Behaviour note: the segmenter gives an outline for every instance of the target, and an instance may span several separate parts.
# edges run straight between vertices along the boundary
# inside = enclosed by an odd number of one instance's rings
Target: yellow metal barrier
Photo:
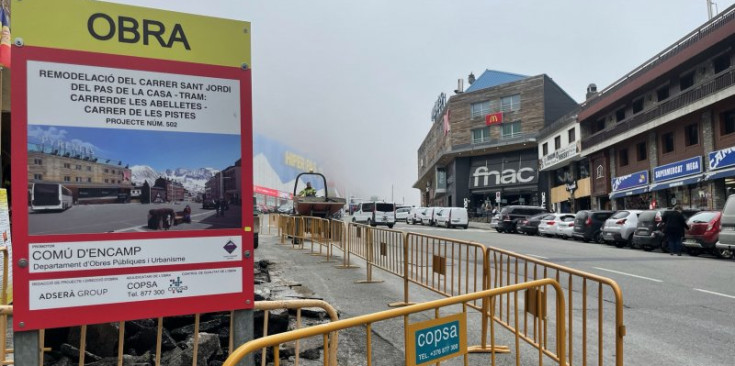
[[[622,292],[619,287],[613,280],[496,248],[487,248],[486,255],[488,267],[487,280],[488,288],[499,288],[542,278],[551,278],[566,286],[564,292],[568,306],[568,324],[563,325],[551,323],[544,317],[545,304],[541,303],[538,307],[528,303],[537,298],[543,298],[544,288],[540,292],[527,292],[525,300],[527,307],[531,307],[530,311],[526,311],[520,319],[510,310],[511,300],[508,294],[499,298],[492,314],[486,312],[487,316],[492,318],[501,325],[512,331],[550,357],[559,359],[550,349],[558,348],[548,344],[547,333],[555,328],[564,327],[568,330],[568,357],[570,364],[587,364],[590,353],[590,340],[596,339],[597,365],[604,365],[605,361],[604,345],[608,342],[615,345],[615,352],[607,351],[617,366],[623,366],[623,338],[625,334],[625,327],[623,323],[623,305]],[[615,326],[605,330],[604,321],[605,308],[614,314]],[[540,324],[529,325],[528,317],[540,319]],[[596,317],[596,322],[588,320],[588,312],[591,318]],[[575,333],[581,329],[581,336]],[[597,306],[588,306],[594,302]]]
[[[0,294],[0,305],[7,305],[9,302],[9,298],[12,298],[12,287],[10,286],[9,273],[9,251],[7,246],[0,246],[0,255],[2,255],[3,266],[2,281],[2,294]]]
[[[382,281],[373,280],[372,275],[373,266],[377,267],[395,275],[400,276],[404,273],[404,254],[403,245],[405,233],[401,231],[378,228],[360,224],[350,223],[348,229],[350,252],[366,261],[367,275],[367,279],[358,283],[374,283]]]
[[[556,336],[560,351],[557,360],[559,365],[566,365],[565,344],[565,307],[564,298],[561,287],[554,279],[542,279],[534,281],[457,296],[380,312],[337,321],[330,323],[256,339],[237,348],[225,361],[224,366],[236,366],[246,355],[266,347],[272,347],[274,356],[274,366],[280,366],[279,351],[279,346],[284,343],[316,336],[323,336],[324,355],[331,355],[330,334],[343,330],[356,327],[365,327],[366,333],[366,365],[372,365],[372,325],[378,322],[403,317],[404,330],[409,328],[409,315],[426,311],[433,310],[435,318],[439,318],[440,309],[458,304],[462,304],[462,313],[466,316],[468,303],[475,303],[479,302],[492,303],[492,299],[497,296],[550,286],[554,288],[556,293],[555,309],[556,313],[556,323],[563,326],[556,328]],[[496,364],[495,353],[490,353],[491,366]],[[324,365],[337,366],[325,356]],[[464,365],[469,365],[469,357],[465,352],[464,357]],[[543,364],[543,353],[538,353],[538,363]],[[516,364],[520,365],[521,355],[516,353]],[[491,344],[496,338],[491,334]],[[520,341],[516,336],[517,349]]]

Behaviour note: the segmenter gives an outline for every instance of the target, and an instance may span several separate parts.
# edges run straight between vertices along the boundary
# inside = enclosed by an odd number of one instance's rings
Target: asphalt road
[[[29,212],[29,234],[37,235],[118,232],[137,232],[150,231],[147,227],[147,218],[149,209],[170,208],[176,211],[182,211],[186,205],[190,205],[192,212],[192,222],[173,226],[169,230],[193,230],[241,227],[241,207],[232,205],[229,210],[225,210],[225,216],[217,216],[214,209],[202,209],[201,203],[182,202],[155,204],[144,204],[136,203],[114,204],[77,205],[61,212]]]
[[[674,256],[656,251],[652,252],[552,238],[514,234],[502,234],[491,230],[472,228],[466,230],[438,228],[398,223],[394,229],[428,234],[478,242],[488,246],[504,249],[613,279],[622,289],[625,309],[624,317],[627,333],[625,340],[625,365],[735,365],[735,260],[723,260],[708,256],[692,257],[686,255]]]

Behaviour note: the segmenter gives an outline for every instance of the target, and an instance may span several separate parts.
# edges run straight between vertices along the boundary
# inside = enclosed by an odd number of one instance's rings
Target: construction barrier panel
[[[498,298],[494,306],[486,315],[502,326],[517,334],[524,340],[548,356],[557,359],[559,343],[555,344],[547,338],[548,334],[565,327],[568,331],[566,343],[568,347],[566,352],[570,365],[577,364],[585,365],[590,364],[590,359],[594,360],[593,364],[601,366],[607,363],[623,366],[623,338],[625,334],[625,327],[623,323],[623,305],[622,292],[617,284],[610,279],[504,250],[488,247],[486,253],[488,268],[486,281],[489,288],[500,288],[543,278],[551,278],[564,286],[564,294],[568,308],[567,325],[550,322],[545,316],[549,309],[543,301],[537,303],[537,299],[544,299],[545,288],[527,291],[521,300],[526,308],[521,317],[511,308],[518,305],[519,298],[511,298],[509,293]],[[605,345],[615,346],[606,350]]]
[[[377,267],[385,271],[398,276],[402,276],[405,270],[404,232],[396,230],[379,228],[355,223],[350,223],[348,227],[348,242],[350,253],[366,260],[367,278],[359,283],[371,283],[378,282],[372,279],[372,268]]]
[[[492,303],[494,298],[506,294],[517,293],[521,291],[551,287],[555,289],[556,324],[565,324],[565,305],[561,287],[557,282],[551,279],[540,280],[462,295],[351,318],[256,339],[236,348],[225,362],[223,366],[235,366],[247,355],[265,347],[271,347],[274,357],[273,366],[280,366],[279,348],[282,344],[300,339],[322,336],[323,355],[333,355],[331,339],[337,332],[352,328],[362,328],[365,332],[364,342],[365,346],[365,365],[373,365],[372,344],[372,324],[403,317],[405,348],[405,365],[440,364],[441,361],[453,358],[462,357],[465,365],[469,365],[470,357],[465,346],[468,338],[467,315],[468,303]],[[444,347],[428,350],[439,342],[426,342],[435,333],[437,326],[453,327],[442,340]],[[433,320],[411,323],[410,315],[419,314],[427,311],[433,311]],[[556,329],[555,340],[560,346],[561,350],[565,349],[565,330],[563,326]],[[476,355],[472,357],[482,358],[489,357],[490,365],[496,365],[495,352],[488,356]],[[558,357],[558,365],[566,365],[565,353],[561,351]],[[338,366],[328,357],[324,357],[323,364],[329,366]],[[543,364],[545,355],[538,353],[538,365]],[[521,353],[516,355],[516,365],[521,365]],[[451,315],[441,315],[441,309],[452,312]],[[392,360],[388,362],[381,358],[380,364],[393,364]],[[461,305],[461,312],[457,312],[457,305]],[[490,334],[491,341],[495,339],[494,334]],[[473,359],[473,364],[480,364]]]

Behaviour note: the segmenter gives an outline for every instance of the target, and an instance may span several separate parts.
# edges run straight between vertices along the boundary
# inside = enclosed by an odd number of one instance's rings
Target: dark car
[[[216,208],[216,204],[214,200],[212,199],[204,199],[202,202],[202,209],[214,209]]]
[[[496,230],[499,232],[506,232],[510,233],[516,231],[517,224],[522,221],[536,215],[548,212],[544,207],[532,206],[512,205],[514,206],[507,206],[502,208],[500,212],[500,217],[497,224]]]
[[[722,252],[715,247],[719,237],[722,213],[718,211],[703,211],[694,215],[687,220],[689,227],[685,234],[683,245],[691,256],[696,256],[702,253],[709,253],[724,258],[723,254],[728,254]],[[733,255],[729,252],[729,256]]]
[[[530,217],[530,218],[519,221],[517,225],[517,231],[524,234],[529,235],[538,235],[538,227],[542,219],[543,219],[550,214],[543,213],[538,215]]]
[[[668,248],[667,244],[664,240],[663,230],[663,224],[666,220],[667,216],[673,212],[673,208],[659,208],[661,209],[648,210],[644,211],[639,214],[637,226],[633,236],[632,247],[639,248],[649,251],[659,248],[664,252],[668,252]],[[699,211],[697,210],[687,209],[682,211],[683,216],[687,220]]]
[[[601,229],[605,221],[613,215],[613,211],[582,210],[576,214],[574,222],[574,229],[572,235],[575,240],[581,240],[585,242],[594,241],[598,243],[604,243]]]

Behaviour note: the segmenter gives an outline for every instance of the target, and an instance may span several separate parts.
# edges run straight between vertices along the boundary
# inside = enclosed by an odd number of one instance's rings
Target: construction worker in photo
[[[307,182],[306,184],[306,188],[305,188],[299,192],[299,196],[302,197],[312,197],[316,196],[316,190],[313,188],[312,187],[310,182]]]

